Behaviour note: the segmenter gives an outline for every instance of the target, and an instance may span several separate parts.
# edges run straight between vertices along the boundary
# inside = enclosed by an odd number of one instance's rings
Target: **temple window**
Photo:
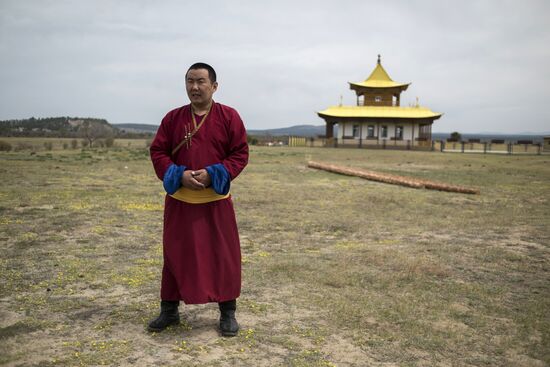
[[[381,129],[382,129],[381,132],[381,137],[383,138],[387,138],[387,133],[388,129],[387,126],[382,126]]]
[[[372,138],[374,137],[374,133],[375,127],[374,125],[369,125],[367,128],[367,136],[368,138]]]
[[[382,102],[382,97],[380,96],[375,96],[375,102],[379,103]]]
[[[399,140],[402,140],[403,138],[403,126],[396,126],[395,134],[395,138]]]
[[[353,137],[355,138],[359,138],[360,129],[358,124],[354,124],[353,127]]]

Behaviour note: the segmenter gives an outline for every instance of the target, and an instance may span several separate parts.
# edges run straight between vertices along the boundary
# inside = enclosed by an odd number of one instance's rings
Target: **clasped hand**
[[[195,170],[184,170],[182,178],[182,185],[187,188],[194,190],[201,190],[206,188],[211,185],[211,179],[206,169]]]

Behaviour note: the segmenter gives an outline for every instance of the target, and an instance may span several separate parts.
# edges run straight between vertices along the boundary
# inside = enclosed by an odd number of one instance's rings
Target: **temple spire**
[[[384,68],[381,63],[381,55],[378,53],[377,62],[374,69],[368,77],[367,79],[361,82],[350,82],[350,88],[359,92],[357,95],[364,94],[365,90],[362,89],[365,88],[376,89],[381,88],[399,88],[399,91],[395,89],[394,94],[399,93],[407,89],[410,83],[404,83],[394,82],[390,77]]]

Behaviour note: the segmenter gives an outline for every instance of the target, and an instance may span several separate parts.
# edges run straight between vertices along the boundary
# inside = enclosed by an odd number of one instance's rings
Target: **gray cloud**
[[[434,124],[434,131],[458,130],[464,132],[497,131],[506,132],[550,130],[550,112],[544,107],[550,96],[550,47],[549,4],[544,1],[492,1],[459,3],[448,1],[311,1],[243,2],[205,1],[199,4],[179,1],[13,1],[0,2],[0,119],[66,115],[103,117],[114,123],[157,123],[169,109],[187,103],[182,77],[187,66],[199,60],[211,63],[218,71],[221,86],[214,98],[239,109],[247,127],[255,129],[279,127],[302,123],[323,124],[314,112],[338,103],[341,95],[345,104],[354,104],[355,98],[347,82],[364,80],[375,66],[377,53],[382,53],[382,63],[394,80],[413,83],[402,96],[402,104],[413,103],[418,95],[421,104],[446,114]]]

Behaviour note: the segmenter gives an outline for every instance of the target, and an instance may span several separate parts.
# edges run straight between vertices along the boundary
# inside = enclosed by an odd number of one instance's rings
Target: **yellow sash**
[[[230,193],[223,195],[217,194],[212,188],[208,188],[201,190],[193,190],[183,187],[180,188],[180,189],[170,196],[176,199],[187,203],[196,204],[201,204],[220,200],[228,198],[230,195]]]

